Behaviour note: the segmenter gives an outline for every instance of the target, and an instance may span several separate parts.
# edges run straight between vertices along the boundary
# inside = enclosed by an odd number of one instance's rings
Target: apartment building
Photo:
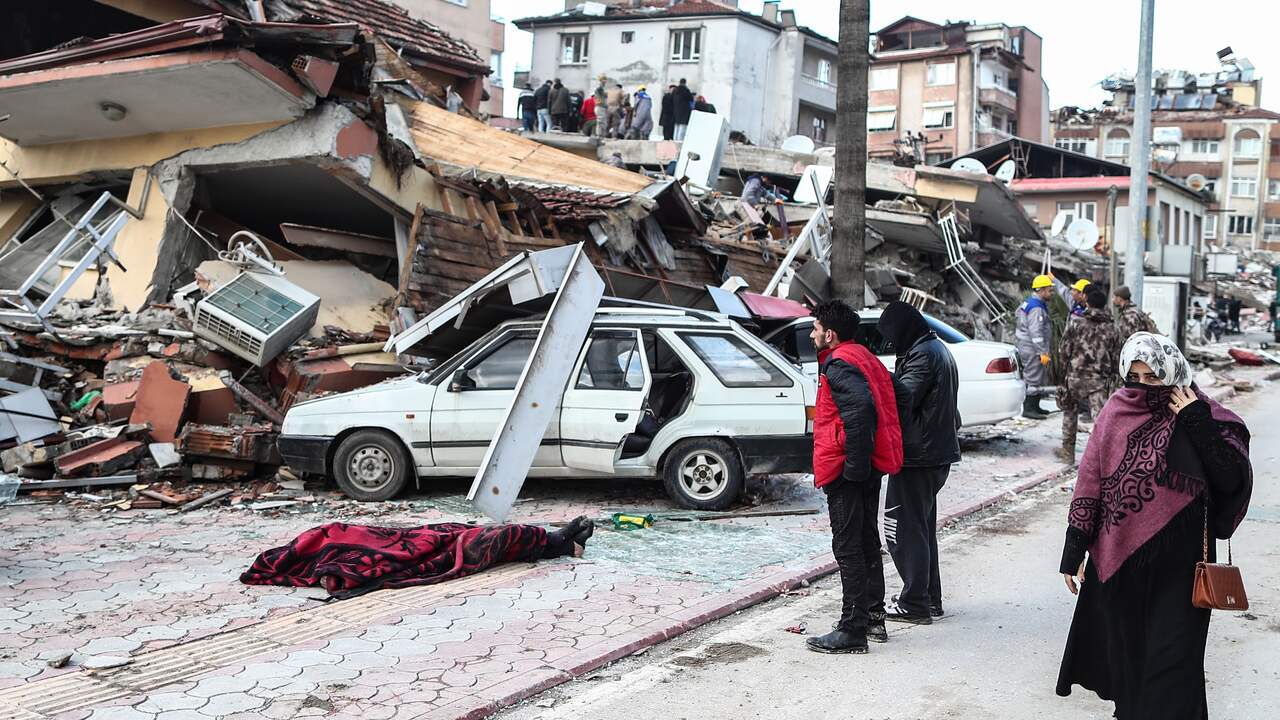
[[[790,135],[803,134],[821,145],[835,142],[836,74],[837,42],[798,24],[793,11],[780,9],[777,0],[764,3],[761,15],[742,11],[733,0],[624,0],[608,3],[567,1],[565,11],[554,15],[515,20],[516,27],[534,33],[530,80],[535,84],[558,78],[573,91],[591,92],[601,74],[631,91],[645,85],[656,100],[669,84],[683,79],[729,120],[731,129],[742,132],[755,144],[777,147]],[[654,138],[661,138],[656,108]]]
[[[952,21],[942,25],[907,16],[875,32],[869,81],[868,118],[868,151],[873,158],[890,158],[895,155],[895,143],[907,135],[924,135],[923,161],[933,164],[1015,136],[1039,142],[1049,137],[1048,90],[1041,73],[1042,38],[1027,27]]]
[[[471,46],[492,71],[485,83],[484,92],[488,97],[478,108],[480,112],[499,117],[503,114],[504,88],[502,84],[503,56],[505,45],[505,21],[491,17],[491,0],[390,0],[406,10],[411,16],[432,23],[453,37],[462,40]]]
[[[1219,72],[1193,74],[1185,71],[1159,71],[1153,76],[1152,168],[1197,189],[1206,189],[1212,198],[1204,225],[1203,238],[1212,243],[1247,248],[1280,249],[1280,114],[1257,106],[1261,99],[1261,84],[1247,60],[1223,57]],[[1101,109],[1085,110],[1072,107],[1059,108],[1053,115],[1054,146],[1114,162],[1129,163],[1133,126],[1133,79],[1115,74],[1102,83],[1113,96]]]

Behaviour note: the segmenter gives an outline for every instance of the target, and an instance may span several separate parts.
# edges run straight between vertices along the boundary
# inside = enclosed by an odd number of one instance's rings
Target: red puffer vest
[[[877,425],[873,446],[872,463],[875,470],[892,475],[900,470],[903,462],[903,447],[895,394],[891,378],[885,366],[863,346],[852,341],[846,341],[833,349],[821,351],[818,357],[821,368],[830,357],[853,365],[867,379],[875,405]],[[845,460],[845,430],[843,421],[833,398],[824,373],[820,373],[815,413],[813,467],[816,486],[820,488],[836,480],[843,472]]]

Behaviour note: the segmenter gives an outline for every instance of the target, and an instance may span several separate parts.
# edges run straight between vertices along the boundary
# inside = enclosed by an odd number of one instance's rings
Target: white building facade
[[[776,2],[766,3],[763,16],[700,0],[691,0],[666,7],[610,7],[601,14],[589,14],[581,7],[552,16],[515,20],[517,27],[534,33],[530,83],[558,79],[572,90],[590,94],[602,74],[631,93],[643,85],[654,99],[654,139],[661,139],[659,120],[660,100],[668,85],[685,79],[695,95],[701,95],[729,120],[730,127],[760,146],[778,146],[788,136],[799,134],[811,137],[820,145],[835,143],[836,43],[795,23],[793,12],[778,10]]]

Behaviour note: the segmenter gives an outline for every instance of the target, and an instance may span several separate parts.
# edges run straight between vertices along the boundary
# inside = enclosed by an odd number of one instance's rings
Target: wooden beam
[[[440,190],[441,198],[441,203],[445,212],[451,215],[457,215],[450,194],[449,188],[442,186]]]
[[[401,265],[400,269],[396,302],[396,308],[406,306],[409,285],[419,244],[419,235],[423,226],[422,220],[424,215],[422,205],[418,204],[414,213],[408,236],[408,242],[405,262]]]

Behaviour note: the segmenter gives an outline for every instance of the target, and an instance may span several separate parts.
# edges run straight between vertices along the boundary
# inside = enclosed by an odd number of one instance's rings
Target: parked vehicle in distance
[[[683,507],[721,510],[737,500],[749,474],[811,471],[812,416],[817,384],[768,344],[725,316],[691,310],[599,307],[553,419],[529,471],[529,477],[661,477],[670,496]],[[441,476],[474,477],[513,395],[541,325],[541,320],[513,320],[504,323],[429,371],[353,391],[298,403],[286,415],[278,445],[284,461],[294,471],[332,476],[345,494],[361,501],[392,499],[410,483]]]
[[[1021,415],[1025,391],[1014,346],[1008,344],[973,340],[938,319],[925,315],[928,324],[946,344],[956,361],[960,381],[958,403],[961,420],[964,426],[992,424]],[[818,370],[817,356],[810,337],[814,320],[810,317],[797,319],[765,335],[765,339],[787,357],[802,367],[805,373],[816,381]],[[876,326],[882,311],[878,309],[859,310],[862,321],[857,341],[865,345],[892,371],[894,367],[896,352],[891,343],[880,335]]]

